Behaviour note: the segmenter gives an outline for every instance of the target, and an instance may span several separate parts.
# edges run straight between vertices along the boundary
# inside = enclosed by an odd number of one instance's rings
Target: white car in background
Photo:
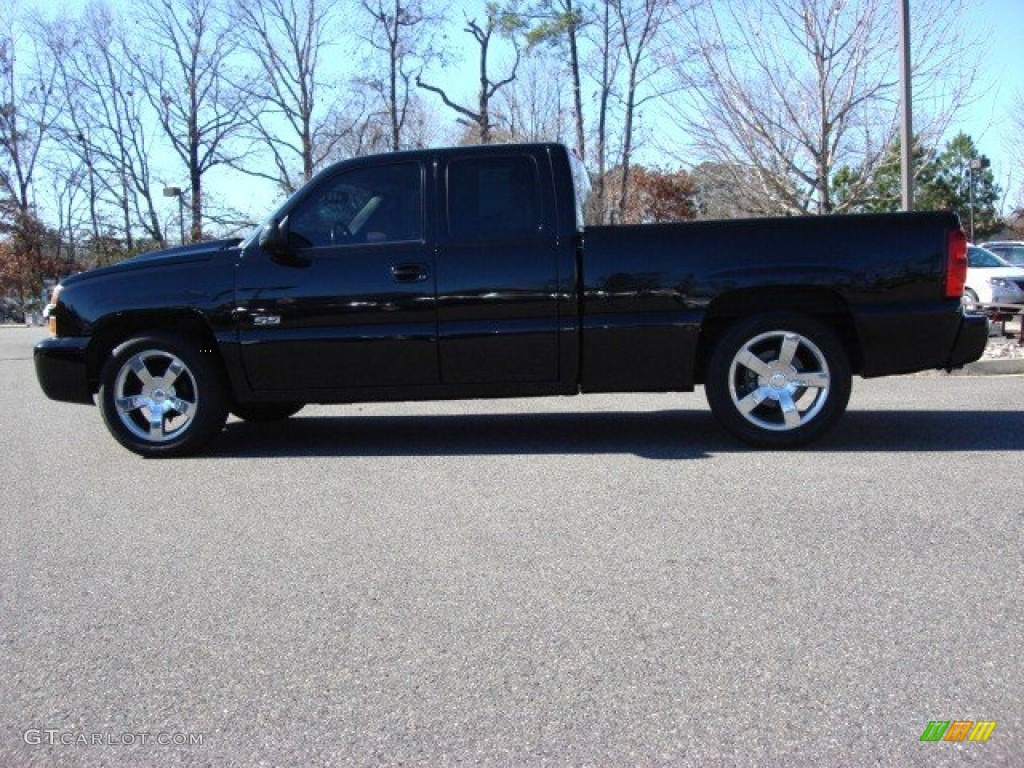
[[[1013,266],[995,254],[981,247],[970,245],[968,249],[968,264],[967,277],[964,290],[964,299],[966,303],[985,305],[1004,304],[1024,304],[1024,268]]]

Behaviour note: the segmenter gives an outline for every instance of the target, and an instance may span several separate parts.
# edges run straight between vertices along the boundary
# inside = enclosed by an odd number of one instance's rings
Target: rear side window
[[[465,158],[452,160],[448,167],[448,230],[453,239],[464,240],[503,239],[538,235],[542,225],[538,170],[534,158],[527,156],[509,156],[494,158]]]

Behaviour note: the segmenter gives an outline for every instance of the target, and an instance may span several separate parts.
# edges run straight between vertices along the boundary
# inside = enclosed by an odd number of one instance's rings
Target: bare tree
[[[588,10],[580,0],[541,0],[532,13],[537,23],[528,33],[527,40],[531,46],[545,43],[560,46],[564,44],[568,54],[566,65],[572,87],[572,100],[575,135],[575,151],[580,162],[586,162],[587,148],[583,99],[581,53],[582,31],[587,21]]]
[[[525,27],[524,19],[512,10],[503,9],[495,3],[487,3],[485,23],[481,26],[475,19],[467,19],[465,31],[473,37],[479,50],[479,88],[477,92],[477,103],[475,108],[462,105],[452,100],[445,89],[426,82],[417,74],[416,81],[417,86],[439,95],[444,104],[462,116],[460,121],[478,133],[480,143],[487,144],[491,142],[494,125],[491,112],[491,101],[500,90],[515,80],[521,53],[518,37]],[[511,42],[514,52],[514,59],[507,76],[495,81],[490,70],[490,60],[491,46],[496,35]]]
[[[670,115],[689,135],[696,155],[731,174],[731,180],[743,199],[756,202],[752,214],[823,213],[841,210],[832,189],[833,173],[843,164],[871,170],[881,161],[898,125],[896,4],[885,0],[739,0],[726,4],[706,4],[678,16],[674,34],[689,43],[686,56],[678,57],[673,70],[681,90],[670,102]],[[915,116],[915,127],[932,139],[942,132],[955,106],[961,103],[976,68],[970,45],[964,44],[964,19],[961,0],[928,0],[915,6],[914,53],[915,94],[926,94],[937,106],[932,114]]]
[[[32,41],[23,49],[30,54],[30,63],[24,67],[18,56],[19,41],[17,28],[0,34],[0,197],[7,197],[13,202],[21,215],[27,214],[31,206],[31,190],[44,144],[47,140],[54,120],[61,109],[59,89],[55,87],[57,78],[56,71],[47,60],[43,48]]]
[[[375,54],[369,65],[372,73],[360,79],[378,96],[389,129],[388,148],[393,152],[411,145],[404,137],[407,120],[415,101],[413,85],[414,78],[432,58],[437,58],[432,34],[443,17],[422,0],[360,0],[360,4],[371,21],[365,39]]]
[[[627,203],[630,187],[630,168],[635,147],[638,110],[644,103],[662,94],[651,86],[662,62],[655,47],[657,37],[670,4],[667,0],[600,0],[585,30],[591,53],[583,71],[595,85],[595,132],[589,159],[589,166],[593,187],[585,213],[591,223],[612,223],[620,220]],[[615,168],[617,196],[613,198],[608,183]]]
[[[592,189],[584,207],[584,213],[587,223],[605,224],[613,218],[608,203],[608,187],[609,155],[610,112],[621,63],[621,47],[616,31],[612,3],[608,0],[602,0],[590,26],[586,30],[591,53],[587,60],[584,72],[594,82],[596,107],[595,131],[592,151],[581,158],[587,165],[592,184]]]
[[[633,186],[630,179],[640,111],[645,104],[664,95],[654,84],[664,61],[657,48],[659,34],[668,12],[678,5],[666,0],[541,0],[533,11],[539,22],[531,31],[529,38],[532,43],[544,42],[564,44],[568,54],[566,65],[573,92],[572,102],[575,125],[575,153],[588,171],[590,190],[584,205],[585,218],[591,223],[607,223],[624,220]],[[584,77],[593,83],[593,100],[584,103]],[[589,133],[586,125],[594,125]]]
[[[88,213],[84,209],[82,198],[85,188],[85,170],[80,161],[72,156],[65,155],[56,159],[48,174],[51,187],[50,193],[55,206],[57,221],[56,231],[58,236],[54,255],[56,259],[66,265],[69,270],[76,261],[78,242]]]
[[[1016,204],[1009,223],[1011,229],[1017,237],[1024,238],[1024,187],[1019,180],[1024,178],[1024,154],[1017,153],[1015,170],[1017,174],[1018,184]],[[1013,103],[1012,112],[1012,117],[1017,147],[1024,144],[1024,88],[1017,95]],[[1008,180],[1007,189],[1011,186]]]
[[[659,70],[661,65],[658,57],[652,56],[657,33],[669,6],[668,0],[616,0],[612,4],[617,22],[625,64],[625,79],[622,109],[623,120],[621,153],[619,159],[619,167],[621,171],[621,187],[615,215],[625,214],[630,188],[630,173],[635,140],[635,123],[638,111],[645,103],[659,95],[658,91],[645,89]]]
[[[516,80],[498,94],[495,107],[496,121],[507,130],[511,138],[517,141],[561,141],[572,133],[573,118],[569,106],[570,99],[558,85],[557,79],[551,79],[550,72],[557,67],[551,55],[534,51],[524,58]]]
[[[55,86],[56,74],[43,49],[34,39],[19,40],[20,30],[10,18],[7,29],[0,33],[0,230],[6,237],[0,244],[0,294],[12,297],[21,313],[33,309],[40,295],[44,278],[55,276],[58,266],[44,246],[46,231],[34,204],[37,173],[40,169],[44,145],[48,142],[52,123],[61,108],[60,91]]]
[[[79,158],[87,172],[94,241],[100,242],[97,184],[111,197],[118,210],[125,248],[130,252],[135,248],[134,228],[139,225],[150,240],[162,245],[165,239],[156,199],[152,165],[154,125],[142,85],[137,81],[129,59],[130,44],[123,23],[106,4],[93,3],[76,19],[54,21],[44,26],[47,43],[54,57],[68,104],[56,126],[56,132],[66,152]]]
[[[337,33],[333,9],[337,7],[327,0],[235,0],[235,15],[240,23],[242,48],[257,62],[258,75],[250,81],[247,89],[253,98],[248,106],[253,112],[251,125],[262,148],[270,152],[276,172],[268,173],[251,163],[244,166],[247,172],[276,182],[284,192],[290,193],[307,181],[331,157],[341,139],[354,130],[363,113],[363,107],[352,99],[338,99],[335,85],[321,73],[322,56]]]
[[[238,48],[238,36],[214,0],[158,0],[141,11],[139,22],[143,37],[131,57],[139,82],[156,114],[164,134],[187,170],[190,187],[191,239],[197,241],[203,238],[204,206],[208,203],[203,188],[203,177],[212,167],[237,160],[230,150],[230,143],[243,129],[248,96],[229,70],[233,56]]]
[[[68,105],[54,127],[55,137],[67,154],[77,159],[83,171],[80,175],[88,190],[89,217],[92,225],[92,242],[99,263],[106,263],[105,215],[101,210],[107,197],[120,214],[121,238],[129,251],[133,248],[132,223],[132,195],[127,181],[125,149],[122,116],[118,103],[123,92],[113,91],[114,86],[125,86],[117,77],[106,77],[115,52],[110,47],[111,19],[103,8],[94,27],[86,16],[79,19],[60,19],[42,25],[41,32],[53,56]],[[98,39],[92,37],[98,31]]]

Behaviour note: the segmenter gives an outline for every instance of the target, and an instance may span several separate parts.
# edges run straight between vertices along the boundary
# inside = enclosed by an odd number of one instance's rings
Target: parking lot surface
[[[0,351],[0,766],[353,765],[1008,766],[1024,764],[1023,680],[1024,378],[1011,376],[953,377],[934,375],[856,382],[849,412],[833,434],[808,451],[761,453],[736,444],[716,427],[701,394],[309,407],[288,422],[259,428],[232,420],[208,454],[193,459],[148,461],[126,452],[106,434],[97,409],[47,401],[34,382],[30,348],[39,330],[1,329]],[[921,742],[931,721],[997,721],[986,742]]]

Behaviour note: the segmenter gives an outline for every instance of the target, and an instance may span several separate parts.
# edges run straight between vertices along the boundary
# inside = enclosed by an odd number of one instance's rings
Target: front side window
[[[471,240],[513,238],[539,234],[542,225],[538,172],[534,159],[526,155],[490,158],[469,158],[453,159],[448,168],[448,224],[450,236],[458,240]]]
[[[289,235],[295,247],[302,248],[418,240],[422,238],[422,199],[420,166],[415,163],[401,163],[391,165],[353,169],[324,180],[312,194],[301,201],[289,215]]]

